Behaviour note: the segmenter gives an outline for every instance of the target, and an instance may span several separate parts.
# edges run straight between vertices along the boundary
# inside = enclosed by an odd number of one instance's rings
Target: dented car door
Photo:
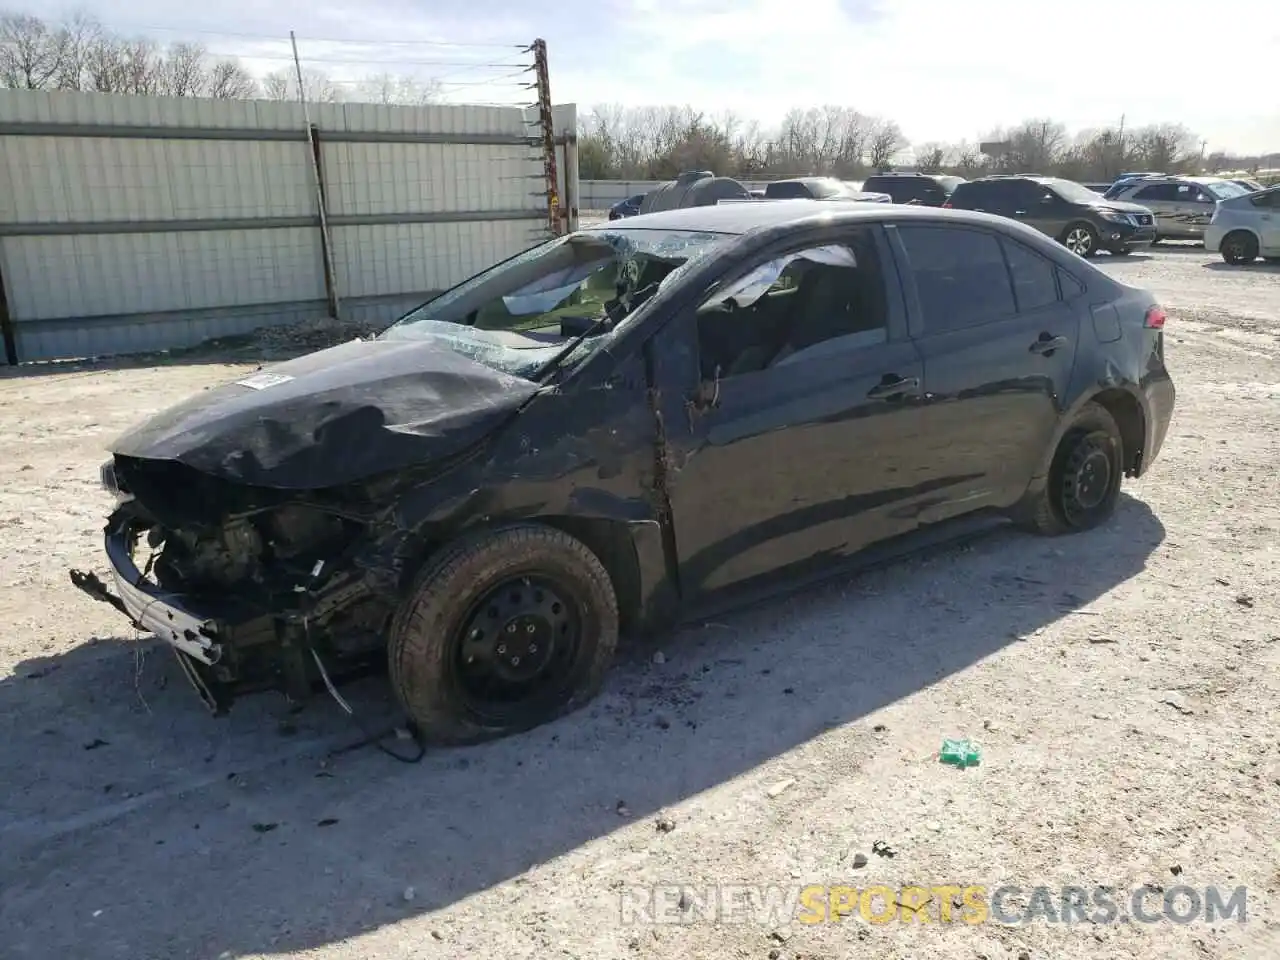
[[[679,317],[649,345],[663,394],[660,400],[668,465],[667,490],[673,519],[681,590],[687,598],[712,593],[782,571],[799,572],[915,527],[915,503],[929,483],[929,465],[917,457],[918,396],[924,369],[916,348],[906,335],[905,315],[895,284],[886,284],[879,265],[885,260],[880,228],[855,227],[834,238],[760,256],[693,311]]]

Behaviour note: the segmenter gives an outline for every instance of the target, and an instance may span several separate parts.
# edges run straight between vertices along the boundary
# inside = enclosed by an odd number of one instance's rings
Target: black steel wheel
[[[1229,264],[1236,265],[1243,265],[1251,263],[1257,258],[1259,250],[1257,239],[1250,233],[1243,231],[1235,231],[1224,237],[1221,246],[1221,253],[1224,261]]]
[[[1102,405],[1088,403],[1078,412],[1064,433],[1054,453],[1047,478],[1013,510],[1014,519],[1027,529],[1043,535],[1057,535],[1091,529],[1103,523],[1113,514],[1119,499],[1124,472],[1125,454],[1122,436],[1114,418]]]
[[[404,601],[392,625],[389,647],[390,674],[397,696],[425,739],[440,743],[476,742],[536,727],[581,706],[597,692],[614,654],[618,630],[617,602],[610,577],[598,558],[582,543],[554,528],[524,523],[470,537],[448,547],[426,567]]]

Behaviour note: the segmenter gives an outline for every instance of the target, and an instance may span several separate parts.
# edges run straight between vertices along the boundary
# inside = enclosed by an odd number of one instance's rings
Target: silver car
[[[1105,195],[1107,199],[1137,203],[1150,209],[1155,214],[1157,239],[1202,239],[1219,202],[1247,195],[1248,191],[1242,186],[1223,178],[1191,176],[1168,176],[1147,178],[1117,184]]]
[[[1260,255],[1271,262],[1280,263],[1280,185],[1262,191],[1222,201],[1204,232],[1205,249],[1210,252],[1220,252],[1226,262],[1232,264],[1249,264]]]

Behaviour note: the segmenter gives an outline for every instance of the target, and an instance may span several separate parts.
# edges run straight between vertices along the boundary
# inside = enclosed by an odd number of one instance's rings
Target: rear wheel
[[[391,681],[396,694],[425,740],[443,744],[461,744],[495,738],[536,727],[580,707],[598,692],[616,649],[619,622],[616,596],[608,573],[590,548],[560,530],[525,523],[467,538],[449,547],[422,572],[393,620],[388,652]]]
[[[1118,501],[1124,469],[1124,450],[1121,432],[1111,414],[1101,405],[1088,403],[1079,411],[1064,434],[1055,452],[1044,489],[1015,507],[1014,518],[1024,528],[1042,535],[1057,535],[1090,529],[1106,521],[1112,514]]]
[[[1092,257],[1097,251],[1098,243],[1098,234],[1090,224],[1083,222],[1072,223],[1065,231],[1061,242],[1072,252],[1084,258]]]
[[[1250,233],[1243,231],[1235,231],[1224,237],[1221,246],[1221,253],[1224,261],[1229,264],[1236,265],[1243,265],[1253,262],[1256,258],[1259,251],[1257,239]]]

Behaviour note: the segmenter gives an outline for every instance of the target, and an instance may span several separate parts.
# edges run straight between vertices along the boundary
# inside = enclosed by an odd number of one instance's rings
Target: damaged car
[[[805,200],[674,209],[580,230],[505,260],[414,310],[380,334],[275,365],[191,398],[119,438],[101,477],[118,502],[104,529],[108,578],[73,570],[73,583],[171,646],[193,684],[216,711],[249,689],[278,688],[296,699],[384,663],[396,694],[424,741],[463,744],[528,729],[577,708],[598,692],[621,637],[665,629],[685,618],[874,559],[968,518],[1002,516],[1047,536],[1092,528],[1113,514],[1123,477],[1141,477],[1161,449],[1176,395],[1164,361],[1164,312],[1150,293],[1117,282],[1028,226],[982,213],[876,204],[820,205]]]

